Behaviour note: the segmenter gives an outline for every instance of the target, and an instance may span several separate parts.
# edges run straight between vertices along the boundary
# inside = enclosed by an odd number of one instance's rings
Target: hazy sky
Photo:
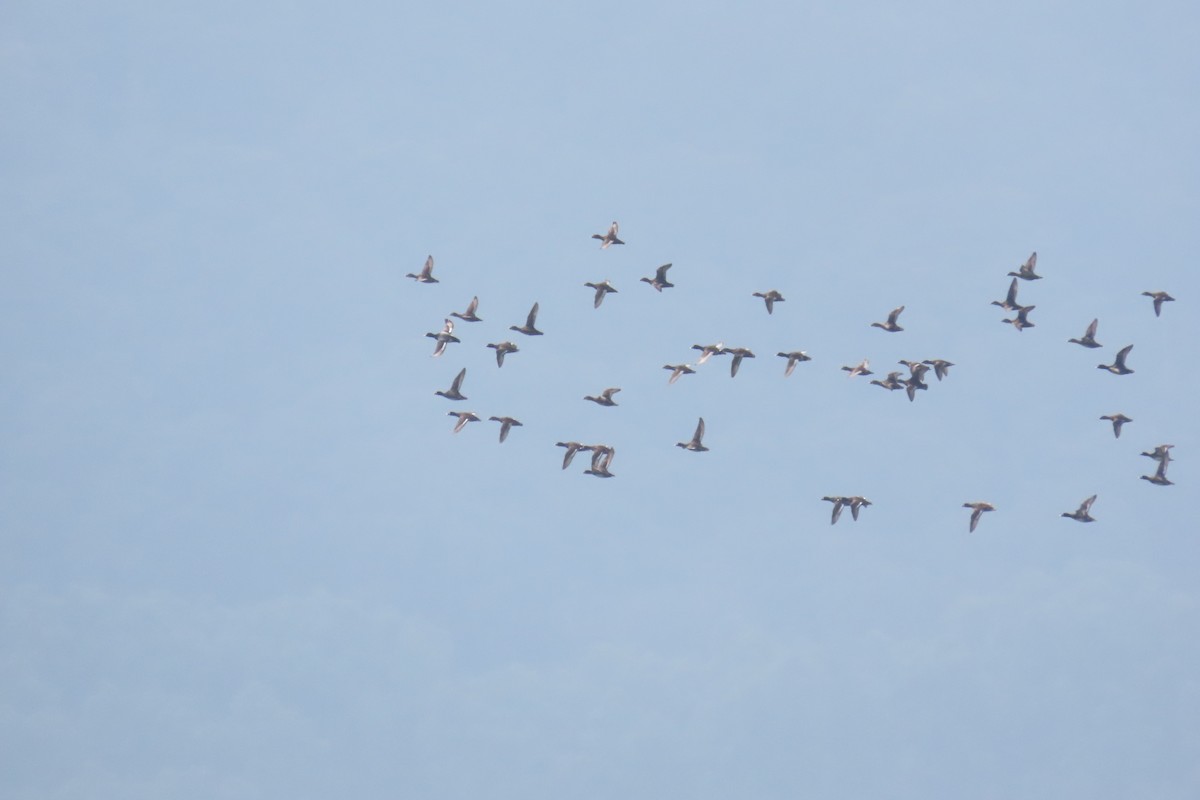
[[[1189,3],[650,3],[593,5],[222,3],[8,3],[0,11],[0,365],[0,794],[18,800],[121,798],[913,798],[1181,798],[1200,793],[1200,529],[1192,508],[1200,435],[1194,414],[1200,201],[1199,10]],[[912,402],[839,371],[868,357],[880,378],[898,360],[941,357],[957,365]],[[1000,323],[1008,276],[1035,249],[1042,279],[1019,287],[1036,327],[1020,332]],[[560,468],[566,439],[615,445],[611,481]],[[662,365],[696,360],[693,343],[753,348],[733,380],[726,355],[669,385]],[[459,323],[443,357],[425,335],[478,295],[483,323]],[[1138,479],[1155,467],[1140,451],[1174,442],[1168,488]],[[871,498],[859,520],[829,525],[829,494]],[[638,281],[669,261],[675,288],[659,293]],[[591,237],[617,219],[626,245],[602,251]],[[1095,369],[1132,342],[1128,377]],[[619,289],[596,310],[584,282],[608,279]],[[703,415],[709,453],[679,450]],[[1090,526],[1059,517],[1098,493]],[[541,338],[512,333],[536,300]],[[1100,350],[1067,344],[1098,317]],[[485,419],[454,435],[450,410],[473,410]],[[435,397],[464,366],[463,403]],[[964,501],[995,503],[971,535]],[[769,317],[753,292],[773,288],[786,297]],[[903,303],[900,334],[870,327]],[[406,280],[433,254],[437,285]],[[812,355],[785,379],[780,350]],[[493,414],[522,420],[502,446]],[[488,341],[519,344],[499,370]],[[1175,295],[1157,319],[1143,290]],[[614,409],[581,398],[619,385]],[[1118,440],[1100,414],[1132,416]]]

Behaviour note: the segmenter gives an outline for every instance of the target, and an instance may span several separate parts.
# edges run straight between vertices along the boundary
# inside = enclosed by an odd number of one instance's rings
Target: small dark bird
[[[527,317],[527,320],[524,326],[510,326],[510,329],[530,336],[537,335],[543,335],[542,331],[536,329],[535,324],[539,308],[539,304],[535,301]]]
[[[1132,374],[1134,371],[1128,368],[1125,363],[1128,355],[1134,345],[1128,345],[1120,350],[1117,354],[1114,363],[1110,365],[1099,364],[1097,368],[1106,370],[1113,374],[1120,375]]]
[[[595,290],[594,304],[594,308],[599,308],[603,301],[606,294],[611,293],[616,293],[617,291],[608,280],[598,283],[589,282],[584,285]]]
[[[1042,276],[1035,274],[1035,269],[1037,261],[1037,254],[1035,250],[1031,255],[1019,268],[1018,272],[1009,272],[1008,275],[1026,280],[1034,280],[1041,279]]]
[[[766,292],[754,292],[752,296],[761,298],[764,300],[768,314],[772,314],[774,303],[779,302],[784,302],[785,298],[776,290],[772,289]]]
[[[464,313],[451,312],[451,316],[453,316],[469,322],[478,322],[483,320],[476,315],[479,302],[478,296],[474,296]]]
[[[787,363],[785,369],[785,377],[790,376],[793,372],[797,363],[812,360],[804,351],[793,351],[789,352],[781,352],[777,353],[777,357],[783,357],[787,359]]]
[[[905,330],[897,324],[897,317],[905,310],[903,305],[892,310],[889,314],[885,323],[875,322],[871,323],[871,327],[878,327],[888,332],[897,332]]]
[[[863,507],[872,505],[872,502],[861,496],[851,496],[843,498],[844,504],[849,505],[853,520],[857,521],[859,517],[859,510]]]
[[[1093,495],[1083,501],[1077,510],[1071,513],[1063,512],[1060,516],[1069,518],[1081,522],[1092,522],[1096,520],[1089,513],[1092,505],[1096,499],[1097,495]]]
[[[457,433],[463,429],[468,422],[475,421],[480,421],[478,416],[473,412],[466,411],[462,412],[451,411],[447,414],[458,418],[457,422],[454,427],[452,432]]]
[[[446,391],[436,391],[435,395],[441,396],[447,399],[456,401],[468,399],[461,392],[461,386],[465,376],[466,368],[462,368],[454,379],[450,388]]]
[[[723,353],[732,355],[733,359],[731,363],[731,377],[735,377],[739,369],[742,362],[743,358],[756,358],[755,354],[747,348],[725,348]]]
[[[593,456],[591,467],[583,472],[594,476],[605,478],[616,477],[609,469],[612,460],[615,454],[615,448],[610,446],[602,445],[592,445]]]
[[[1103,346],[1095,340],[1095,336],[1098,324],[1098,318],[1092,321],[1087,328],[1084,335],[1080,339],[1072,338],[1067,341],[1070,343],[1075,343],[1088,348],[1098,348]]]
[[[601,249],[606,249],[612,244],[622,245],[626,243],[618,238],[618,233],[619,227],[617,221],[613,221],[605,234],[593,234],[591,238],[601,240]]]
[[[890,391],[901,389],[906,385],[904,381],[900,380],[900,372],[889,372],[884,380],[874,380],[870,381],[870,385],[877,385]]]
[[[519,352],[518,346],[514,343],[510,341],[504,341],[499,343],[490,343],[486,346],[496,350],[496,357],[498,368],[503,366],[505,354],[513,352]]]
[[[1015,311],[1021,307],[1017,301],[1018,287],[1018,279],[1013,277],[1005,301],[992,301],[991,304],[998,306],[1007,311]]]
[[[405,276],[411,278],[420,283],[438,283],[439,281],[435,278],[433,278],[432,273],[434,262],[432,255],[429,255],[420,274],[409,273]]]
[[[922,363],[933,367],[936,377],[939,382],[948,375],[948,369],[956,365],[943,359],[933,359],[929,360],[924,360]]]
[[[454,324],[450,319],[445,319],[444,327],[442,331],[437,333],[428,332],[425,336],[436,339],[435,349],[431,357],[437,357],[443,354],[446,348],[449,343],[460,343],[459,339],[452,335]]]
[[[667,281],[666,276],[666,272],[671,268],[672,264],[668,263],[657,268],[654,278],[643,277],[639,281],[646,282],[660,292],[665,288],[671,288],[675,285]]]
[[[1142,452],[1141,455],[1148,457],[1160,462],[1173,460],[1169,451],[1175,446],[1172,444],[1162,444],[1155,447],[1152,451]]]
[[[686,364],[681,364],[679,365],[664,365],[662,369],[672,370],[672,374],[669,378],[668,383],[671,384],[675,383],[682,374],[694,374],[695,370],[690,366]]]
[[[599,396],[585,396],[583,399],[594,402],[602,406],[617,406],[618,404],[613,400],[612,395],[622,390],[618,387],[610,387],[601,392]]]
[[[1013,319],[1006,319],[1002,320],[1003,323],[1012,324],[1019,332],[1025,328],[1035,327],[1034,323],[1030,322],[1027,317],[1029,312],[1035,309],[1035,306],[1029,306],[1018,308],[1017,318]]]
[[[491,416],[488,421],[496,421],[501,422],[501,427],[499,435],[499,442],[503,443],[506,439],[512,426],[523,426],[523,423],[510,416]]]
[[[962,506],[974,509],[970,518],[969,528],[969,532],[974,532],[983,513],[995,510],[995,508],[992,504],[981,501],[965,503]]]
[[[1098,419],[1111,421],[1115,438],[1119,438],[1121,434],[1121,429],[1123,424],[1134,421],[1122,413],[1102,416]]]
[[[832,502],[833,506],[831,518],[831,525],[836,524],[846,503],[846,498],[839,496],[825,496],[821,500]]]
[[[566,448],[563,461],[562,468],[564,471],[568,467],[577,452],[584,450],[590,450],[593,448],[574,441],[567,442],[557,442],[555,445]]]
[[[840,369],[849,373],[848,377],[853,377],[857,375],[868,375],[875,374],[869,370],[869,359],[865,359],[856,366],[842,366]]]
[[[1165,291],[1147,292],[1141,294],[1153,298],[1153,303],[1156,317],[1160,316],[1163,303],[1176,300]]]
[[[1166,477],[1166,471],[1170,460],[1160,460],[1157,469],[1153,476],[1148,476],[1144,475],[1139,477],[1148,481],[1152,484],[1166,486],[1175,484]]]
[[[687,442],[678,442],[677,446],[691,451],[700,452],[708,451],[709,449],[701,443],[705,432],[705,424],[703,418],[701,417],[691,440]]]
[[[723,341],[715,344],[705,345],[694,344],[691,349],[701,351],[701,354],[696,363],[697,366],[702,365],[708,361],[714,355],[722,355],[726,354]]]

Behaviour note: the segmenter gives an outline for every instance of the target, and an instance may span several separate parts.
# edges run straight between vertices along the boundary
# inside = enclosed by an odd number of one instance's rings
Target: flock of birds
[[[940,358],[921,361],[899,360],[909,370],[906,378],[901,371],[889,371],[884,378],[869,382],[889,391],[904,390],[910,402],[930,385],[923,380],[931,369],[939,382],[946,378],[953,362]],[[1001,320],[1019,331],[1036,326],[1028,317],[1035,307],[1018,303],[1019,282],[1042,279],[1036,272],[1037,255],[1035,251],[1016,271],[1007,273],[1012,277],[1005,299],[991,303],[1015,315]],[[735,378],[744,359],[757,357],[748,347],[731,347],[721,342],[691,346],[700,353],[695,363],[666,364],[662,368],[669,371],[668,384],[696,372],[695,368],[718,356],[731,356],[730,375]],[[603,478],[616,477],[610,468],[616,451],[612,445],[564,441],[555,444],[565,449],[561,469],[567,469],[578,452],[591,452],[591,463],[583,473]],[[479,299],[474,296],[464,312],[451,312],[440,331],[425,334],[435,340],[434,357],[443,355],[450,344],[459,343],[453,318],[472,323],[483,321],[477,314]],[[1174,485],[1167,477],[1173,444],[1162,444],[1141,454],[1158,462],[1154,474],[1140,477],[1157,486]],[[861,509],[873,504],[867,498],[857,496],[825,496],[821,500],[833,503],[831,524],[837,524],[845,507],[850,509],[852,518],[857,521]],[[1098,364],[1098,368],[1120,376],[1134,373],[1127,363],[1133,344],[1120,348],[1111,364]],[[535,301],[523,325],[512,325],[508,329],[530,337],[544,335],[536,326],[539,305]],[[679,448],[694,452],[704,452],[705,421],[701,416],[690,440],[676,443]],[[971,509],[969,532],[974,532],[983,514],[995,510],[994,504],[983,501],[964,502],[963,507]],[[674,286],[667,278],[670,263],[658,267],[654,275],[639,279],[659,292]],[[798,363],[812,360],[805,351],[797,350],[776,353],[785,360],[784,377],[791,376]],[[1099,319],[1093,319],[1081,337],[1067,341],[1091,349],[1103,347],[1096,339]],[[461,390],[467,369],[461,369],[448,389],[434,393],[451,401],[466,400]],[[607,295],[618,291],[608,280],[583,284],[594,291],[593,308],[599,308]],[[891,311],[885,321],[870,324],[890,334],[903,331],[898,319],[905,309],[902,304]],[[615,220],[605,233],[592,235],[603,249],[626,243],[619,238],[619,225]],[[1096,521],[1089,512],[1098,495],[1091,495],[1074,512],[1062,512],[1061,516],[1081,522]],[[503,366],[506,355],[520,351],[516,342],[505,340],[485,345],[494,350],[498,368]],[[419,273],[409,273],[405,276],[425,285],[440,282],[433,276],[434,260],[431,254]],[[607,407],[618,405],[613,397],[622,389],[610,386],[595,396],[588,395],[582,399]],[[763,300],[767,313],[773,315],[775,304],[786,301],[779,291],[772,289],[751,294]],[[489,421],[500,422],[499,442],[504,443],[512,428],[523,424],[511,416],[489,416]],[[453,434],[482,418],[470,411],[449,411],[447,415],[456,417]],[[1152,299],[1155,316],[1161,316],[1163,304],[1176,300],[1165,291],[1146,291],[1141,294]],[[873,375],[867,358],[857,364],[841,366],[850,378]],[[1123,425],[1134,420],[1120,412],[1099,418],[1112,424],[1114,436],[1119,439]]]

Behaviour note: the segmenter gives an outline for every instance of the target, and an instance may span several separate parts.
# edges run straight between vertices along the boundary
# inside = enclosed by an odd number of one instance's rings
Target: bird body
[[[882,323],[878,322],[871,323],[871,327],[878,327],[888,332],[898,332],[904,330],[897,322],[898,316],[904,311],[905,307],[903,305],[894,309],[890,312],[886,321]]]
[[[703,418],[701,417],[691,440],[687,442],[678,442],[677,446],[684,449],[696,452],[702,452],[707,451],[710,449],[703,445],[702,441],[705,431],[705,424]]]
[[[1087,328],[1084,335],[1080,339],[1072,338],[1067,341],[1070,343],[1075,343],[1088,348],[1098,348],[1103,346],[1094,339],[1097,331],[1098,322],[1098,318],[1092,321]]]
[[[1063,512],[1060,516],[1069,518],[1081,522],[1092,522],[1096,520],[1090,515],[1090,508],[1096,499],[1097,495],[1093,495],[1082,502],[1078,509],[1073,512]]]
[[[506,439],[512,426],[523,426],[523,423],[510,416],[491,416],[488,421],[497,421],[501,423],[501,427],[499,435],[499,442],[503,443]]]
[[[1031,255],[1019,268],[1017,272],[1009,272],[1008,275],[1026,280],[1035,280],[1043,278],[1036,274],[1035,269],[1037,262],[1037,254],[1035,250]]]
[[[739,348],[725,348],[724,353],[732,355],[733,359],[731,363],[731,377],[735,377],[739,369],[742,362],[743,358],[756,358],[755,354],[747,348],[737,347]]]
[[[585,396],[583,399],[594,402],[602,406],[618,406],[612,396],[616,393],[622,390],[618,387],[610,387],[601,392],[599,396]]]
[[[668,380],[669,385],[675,383],[682,374],[694,374],[695,370],[690,365],[684,364],[680,364],[678,365],[664,365],[662,369],[672,370],[672,373]]]
[[[485,346],[496,350],[496,358],[498,367],[502,367],[505,355],[512,352],[519,352],[518,346],[514,343],[510,341],[505,341],[497,343],[490,343]]]
[[[411,273],[406,274],[406,277],[412,278],[420,283],[438,283],[439,281],[432,276],[432,272],[434,264],[433,255],[429,255],[420,273],[415,274]]]
[[[995,510],[994,506],[987,502],[978,501],[965,503],[962,506],[973,509],[970,519],[969,528],[969,532],[974,532],[983,513]]]
[[[763,298],[768,314],[773,314],[774,303],[779,302],[784,302],[785,298],[776,290],[772,289],[766,292],[755,292],[751,296]]]
[[[643,277],[639,281],[648,283],[660,293],[665,288],[671,288],[675,285],[666,280],[666,272],[673,266],[670,262],[657,268],[654,278]]]
[[[524,326],[510,326],[510,329],[530,336],[537,335],[543,335],[543,332],[539,330],[535,327],[536,319],[539,309],[539,304],[535,302],[527,316],[527,320]]]
[[[453,381],[451,387],[446,391],[436,391],[435,395],[441,396],[450,400],[466,400],[467,398],[461,392],[461,386],[465,376],[466,368],[462,368]]]
[[[1098,368],[1103,369],[1117,375],[1123,375],[1132,374],[1134,371],[1126,366],[1126,358],[1134,345],[1129,345],[1119,350],[1113,364],[1109,365],[1099,364]]]
[[[461,412],[455,411],[447,412],[447,414],[458,418],[452,432],[457,434],[465,427],[468,422],[477,421],[480,419],[474,412],[466,411]]]
[[[1035,324],[1028,320],[1028,315],[1036,306],[1030,306],[1020,307],[1017,311],[1017,315],[1015,319],[1006,319],[1002,320],[1003,323],[1010,324],[1020,332],[1025,328],[1035,327]]]
[[[603,301],[606,294],[611,293],[616,293],[617,291],[607,279],[605,281],[597,283],[590,282],[583,284],[595,290],[594,303],[594,308],[599,308]]]
[[[785,369],[785,377],[790,376],[794,370],[797,363],[812,360],[804,351],[793,351],[789,352],[781,352],[777,353],[777,357],[783,357],[787,359],[787,363]]]
[[[1121,434],[1121,429],[1123,424],[1134,421],[1122,413],[1117,413],[1110,415],[1103,415],[1098,419],[1111,421],[1115,438],[1119,438]]]
[[[613,221],[605,234],[594,234],[590,237],[601,241],[600,249],[606,249],[612,244],[622,245],[626,243],[618,238],[618,234],[619,226],[617,221]]]
[[[1160,291],[1150,292],[1148,291],[1141,294],[1152,298],[1156,317],[1161,315],[1162,303],[1176,300],[1165,291]]]

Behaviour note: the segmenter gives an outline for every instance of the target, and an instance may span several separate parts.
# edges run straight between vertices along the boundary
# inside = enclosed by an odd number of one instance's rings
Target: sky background
[[[0,19],[0,554],[0,792],[7,798],[797,798],[1195,798],[1200,790],[1200,530],[1192,507],[1200,429],[1194,415],[1200,200],[1200,10],[1186,2],[728,4],[651,1],[607,4],[5,3]],[[896,360],[941,357],[957,365],[912,403],[838,370],[868,357],[880,377]],[[1019,287],[1036,327],[1019,333],[999,321],[1010,272],[1036,250],[1043,279]],[[718,341],[756,351],[731,381],[726,356],[669,386],[661,365],[695,360],[691,345]],[[565,439],[614,444],[611,481],[559,469]],[[425,335],[478,294],[480,315],[437,360]],[[503,446],[487,420],[452,436],[451,409],[522,419]],[[831,528],[825,494],[865,494],[875,505]],[[1171,488],[1140,481],[1155,465],[1139,451],[1174,442]],[[657,293],[637,280],[668,261],[676,288]],[[608,278],[620,289],[596,311],[584,282]],[[626,245],[602,251],[592,238],[616,218]],[[522,347],[498,370],[486,343],[508,338]],[[1129,377],[1096,370],[1132,342]],[[703,415],[710,453],[679,450]],[[542,338],[511,333],[537,300]],[[464,403],[434,396],[465,366]],[[1067,344],[1098,316],[1099,351]],[[1094,493],[1093,525],[1060,518]],[[869,327],[902,303],[901,334]],[[752,293],[772,288],[786,297],[770,317]],[[969,500],[998,506],[968,534]],[[786,380],[778,350],[811,354]],[[438,285],[408,281],[432,253]],[[580,399],[618,385],[617,409]],[[1156,319],[1145,289],[1177,296]],[[1119,441],[1099,415],[1133,416]]]

